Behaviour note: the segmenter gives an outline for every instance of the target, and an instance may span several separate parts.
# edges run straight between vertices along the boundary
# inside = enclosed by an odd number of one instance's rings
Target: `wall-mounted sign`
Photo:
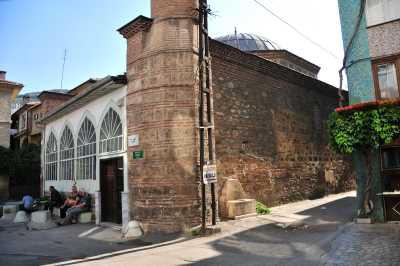
[[[206,184],[217,183],[217,169],[216,165],[205,165],[203,168],[203,183]]]
[[[139,135],[137,134],[129,136],[128,137],[128,147],[138,146],[139,144]]]
[[[144,151],[142,150],[138,151],[134,151],[132,154],[132,158],[135,160],[144,159]]]

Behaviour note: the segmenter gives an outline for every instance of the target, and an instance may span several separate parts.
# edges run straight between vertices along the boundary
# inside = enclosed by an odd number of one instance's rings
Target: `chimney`
[[[6,71],[4,71],[0,70],[0,80],[6,80]]]
[[[159,0],[151,0],[151,15],[153,19],[169,17],[192,17],[195,13],[195,9],[198,8],[199,0],[177,0],[173,1]]]

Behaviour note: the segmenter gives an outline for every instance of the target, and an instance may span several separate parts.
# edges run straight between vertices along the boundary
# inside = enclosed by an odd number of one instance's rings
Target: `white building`
[[[42,121],[45,125],[42,139],[43,181],[46,192],[49,186],[54,186],[58,191],[69,192],[74,184],[95,196],[95,204],[96,222],[110,222],[127,224],[129,211],[127,195],[128,189],[127,172],[123,169],[127,169],[126,116],[126,79],[124,75],[115,77],[107,77],[95,83],[86,90],[70,100],[45,117]],[[124,210],[124,219],[121,210]]]

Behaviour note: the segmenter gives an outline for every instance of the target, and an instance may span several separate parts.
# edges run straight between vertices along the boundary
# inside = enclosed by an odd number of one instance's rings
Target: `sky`
[[[90,78],[99,78],[109,75],[116,75],[124,73],[126,69],[126,41],[116,30],[139,15],[150,16],[150,0],[0,0],[0,70],[7,70],[7,79],[24,84],[24,93],[43,90],[60,89],[64,50],[67,50],[64,74],[63,89],[71,89]],[[280,48],[285,49],[321,67],[319,79],[335,86],[339,84],[338,71],[341,66],[343,51],[337,0],[306,0],[302,1],[288,0],[258,0],[310,38],[339,57],[337,59],[311,43],[260,7],[254,0],[208,0],[214,15],[210,20],[210,36],[215,37],[234,33],[235,26],[240,33],[253,33],[267,38],[278,44]]]

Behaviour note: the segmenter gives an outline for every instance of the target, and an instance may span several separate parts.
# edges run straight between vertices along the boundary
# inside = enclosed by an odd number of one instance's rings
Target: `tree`
[[[360,216],[366,216],[372,212],[374,206],[371,203],[372,164],[373,154],[382,144],[389,144],[400,137],[400,106],[379,106],[372,109],[360,110],[355,111],[350,108],[343,112],[335,112],[331,114],[328,127],[329,128],[330,144],[335,151],[342,154],[351,154],[355,152],[360,152],[364,158],[367,169],[366,184],[362,197],[362,207]]]

